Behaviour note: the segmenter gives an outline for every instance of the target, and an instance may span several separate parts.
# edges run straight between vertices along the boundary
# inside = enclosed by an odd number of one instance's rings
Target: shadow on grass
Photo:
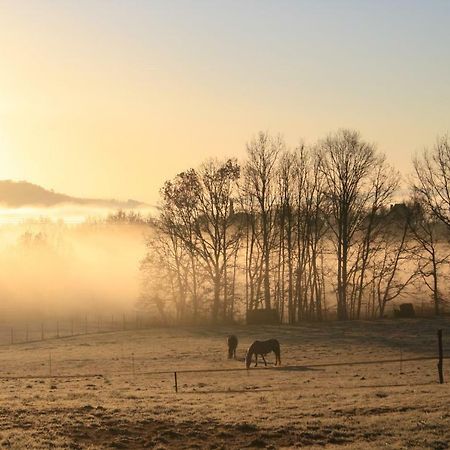
[[[277,367],[276,370],[281,371],[296,371],[300,372],[311,371],[325,371],[325,369],[309,367],[310,366],[279,366],[281,367]]]

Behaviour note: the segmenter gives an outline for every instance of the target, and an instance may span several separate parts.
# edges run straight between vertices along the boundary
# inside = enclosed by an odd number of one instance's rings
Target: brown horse
[[[247,369],[250,367],[253,356],[254,354],[256,361],[255,368],[258,362],[257,358],[260,354],[264,362],[265,366],[267,366],[264,356],[273,351],[275,353],[276,359],[275,365],[281,365],[280,350],[280,345],[277,339],[271,339],[264,341],[254,341],[249,348],[246,355],[245,361]]]
[[[228,359],[234,358],[235,360],[236,358],[236,351],[238,344],[238,340],[236,336],[235,335],[231,335],[227,337],[228,351]]]

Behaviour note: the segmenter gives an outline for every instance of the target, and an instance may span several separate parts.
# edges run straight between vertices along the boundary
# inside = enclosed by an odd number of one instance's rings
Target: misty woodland
[[[155,309],[163,321],[194,323],[202,321],[233,322],[249,311],[257,309],[275,309],[283,322],[291,324],[306,320],[321,320],[335,317],[339,320],[384,317],[390,305],[405,298],[429,299],[424,306],[439,315],[445,307],[450,219],[450,142],[447,137],[438,138],[435,145],[414,160],[414,171],[405,182],[374,145],[365,141],[356,130],[340,130],[310,147],[302,145],[290,150],[281,137],[261,132],[247,144],[247,158],[241,165],[235,159],[206,161],[200,168],[188,169],[165,183],[161,190],[160,213],[158,218],[151,221],[152,232],[147,244],[148,252],[141,265],[142,279],[141,307]]]

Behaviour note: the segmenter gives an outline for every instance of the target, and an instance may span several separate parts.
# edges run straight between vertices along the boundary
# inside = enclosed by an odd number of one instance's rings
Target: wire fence
[[[124,314],[105,316],[87,314],[70,318],[64,318],[33,320],[28,322],[4,323],[0,323],[0,346],[5,346],[42,341],[52,339],[65,338],[90,334],[144,329],[152,327],[154,324],[149,316],[139,313],[133,314]]]
[[[131,370],[116,372],[78,373],[52,373],[53,368],[51,356],[46,363],[48,374],[0,375],[0,380],[63,379],[67,379],[110,378],[116,376],[123,377],[168,376],[173,377],[175,393],[179,390],[178,382],[180,375],[197,374],[203,373],[206,374],[229,373],[238,372],[250,374],[256,372],[260,375],[293,372],[323,368],[327,368],[347,366],[356,366],[379,365],[398,364],[401,372],[404,364],[409,362],[432,361],[436,361],[438,366],[438,376],[440,384],[445,382],[441,378],[441,372],[439,368],[443,366],[443,362],[449,356],[421,356],[404,358],[352,361],[325,363],[315,363],[299,365],[273,366],[269,366],[258,369],[241,367],[239,368],[215,368],[193,369],[170,369],[147,371],[149,370],[136,370],[135,364],[134,354],[130,359],[129,363]],[[403,384],[399,384],[391,386],[404,386]],[[369,385],[368,387],[378,387]]]

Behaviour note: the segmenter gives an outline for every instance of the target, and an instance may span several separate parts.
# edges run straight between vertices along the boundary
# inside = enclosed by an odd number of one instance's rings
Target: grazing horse
[[[273,351],[276,356],[276,360],[275,365],[281,365],[280,350],[280,345],[277,339],[271,339],[264,341],[254,341],[249,348],[246,355],[245,361],[247,369],[249,369],[252,359],[254,353],[256,361],[255,368],[257,365],[257,358],[260,354],[264,362],[265,366],[267,366],[264,356]]]
[[[236,351],[238,344],[238,340],[236,336],[235,335],[231,335],[227,337],[228,351],[228,359],[234,358],[235,360],[236,358]]]

